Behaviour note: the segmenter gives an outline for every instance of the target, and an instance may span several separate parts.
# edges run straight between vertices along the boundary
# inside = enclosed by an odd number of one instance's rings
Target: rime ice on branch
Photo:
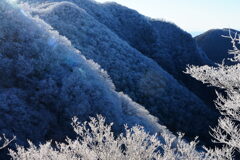
[[[240,64],[238,64],[231,66],[227,66],[222,64],[217,67],[201,66],[203,67],[192,66],[188,67],[186,72],[196,79],[208,84],[224,89],[226,96],[224,96],[218,93],[218,97],[216,101],[216,106],[220,113],[223,116],[219,118],[218,124],[219,125],[212,129],[211,135],[214,139],[213,142],[223,144],[224,148],[217,148],[214,150],[207,150],[212,159],[232,159],[236,153],[240,151],[240,128],[239,124],[240,120]],[[229,30],[229,36],[222,36],[231,39],[231,43],[233,44],[233,49],[228,52],[234,55],[233,61],[240,62],[240,51],[236,44],[240,44],[240,35],[236,33],[233,36]]]

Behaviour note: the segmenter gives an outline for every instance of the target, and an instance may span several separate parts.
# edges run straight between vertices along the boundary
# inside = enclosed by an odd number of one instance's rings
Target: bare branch
[[[222,37],[231,39],[231,41],[233,49],[231,50],[229,50],[229,54],[235,55],[234,56],[234,58],[228,60],[230,60],[236,62],[236,61],[240,61],[240,48],[236,45],[239,44],[240,44],[240,33],[239,35],[236,31],[234,34],[234,36],[232,33],[230,29],[229,30],[229,34],[228,36],[222,35]]]
[[[8,138],[7,139],[4,133],[2,137],[4,138],[1,138],[0,136],[0,141],[3,140],[3,144],[0,148],[0,150],[8,146],[12,141],[16,139],[15,135],[10,141]]]

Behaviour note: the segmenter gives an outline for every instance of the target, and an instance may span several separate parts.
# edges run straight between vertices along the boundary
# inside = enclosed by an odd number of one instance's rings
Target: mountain
[[[112,30],[121,38],[128,42],[131,46],[135,48],[143,54],[148,57],[152,59],[156,62],[165,70],[172,75],[179,83],[183,85],[200,98],[212,109],[216,108],[213,102],[216,99],[215,88],[205,85],[198,81],[194,79],[190,76],[183,73],[188,65],[208,65],[212,66],[214,64],[207,56],[198,46],[195,41],[190,34],[184,31],[176,25],[172,23],[160,20],[152,19],[140,14],[136,11],[112,2],[103,4],[86,4],[93,1],[85,0],[81,0],[85,2],[79,2],[78,4],[76,0],[71,0],[83,8],[101,22],[107,26]],[[204,93],[208,92],[208,94]]]
[[[182,30],[174,24],[168,22],[157,20],[152,19],[144,16],[140,14],[136,11],[120,5],[116,3],[112,2],[104,3],[98,3],[92,0],[20,0],[34,3],[33,2],[37,3],[46,2],[71,2],[80,8],[84,10],[98,21],[109,28],[112,31],[120,38],[125,41],[131,46],[139,51],[143,54],[153,59],[162,66],[165,70],[174,75],[174,77],[180,77],[180,75],[185,69],[187,64],[199,65],[210,64],[212,63],[205,54],[205,53],[198,49],[194,39],[192,38],[190,34]]]
[[[190,34],[184,31],[178,27],[174,24],[167,22],[159,20],[152,19],[144,16],[140,14],[136,11],[120,5],[116,3],[108,3],[100,4],[90,0],[69,0],[84,9],[91,15],[100,22],[105,25],[115,33],[122,39],[126,41],[130,45],[146,56],[154,60],[164,69],[169,73],[183,85],[199,96],[203,101],[209,105],[213,106],[213,104],[209,104],[215,97],[215,91],[206,87],[206,86],[195,80],[188,75],[184,74],[183,71],[185,71],[187,65],[213,65],[212,61],[208,59],[204,52],[201,51],[196,44],[195,40],[191,36]],[[206,89],[209,94],[207,97],[205,93]]]
[[[159,125],[156,118],[150,115],[148,111],[142,106],[134,102],[126,95],[115,91],[115,87],[108,75],[101,67],[92,61],[85,58],[80,51],[74,48],[68,39],[58,34],[59,33],[39,18],[34,18],[17,6],[9,4],[7,0],[1,0],[0,5],[0,72],[0,133],[10,137],[14,135],[17,137],[16,143],[20,145],[26,145],[28,139],[34,143],[38,144],[47,140],[62,140],[67,136],[73,136],[72,130],[70,124],[72,116],[78,116],[80,121],[84,121],[97,114],[102,114],[107,120],[107,122],[114,122],[114,129],[115,133],[119,133],[124,128],[124,124],[131,126],[138,124],[144,126],[146,130],[152,134],[164,132],[171,134],[164,126]],[[9,147],[14,147],[13,144]]]
[[[80,50],[88,59],[92,59],[108,72],[113,81],[118,91],[122,91],[130,96],[135,101],[146,107],[150,112],[152,114],[159,118],[161,122],[174,132],[179,131],[185,132],[190,138],[198,135],[202,138],[209,136],[208,132],[202,128],[208,128],[209,125],[214,123],[215,113],[208,108],[202,101],[185,87],[182,85],[152,59],[144,55],[131,45],[125,40],[118,36],[115,32],[99,21],[84,9],[80,8],[78,4],[89,6],[99,4],[95,2],[86,0],[75,4],[75,3],[63,1],[59,1],[39,4],[33,8],[30,9],[31,14],[39,17],[44,20],[61,34],[66,37],[72,42],[73,46]],[[92,8],[92,12],[98,9]],[[110,14],[102,13],[107,15],[110,16]],[[149,42],[147,39],[145,43]]]
[[[227,59],[229,58],[233,58],[233,55],[228,54],[228,51],[232,49],[232,48],[231,40],[222,36],[229,36],[229,29],[212,29],[200,35],[195,37],[195,39],[198,44],[211,60],[217,63],[221,64],[224,58],[225,60],[225,64],[232,65],[230,64],[235,64]],[[231,34],[234,36],[235,32],[240,33],[240,32],[236,30],[230,29],[231,30]]]
[[[213,65],[212,61],[208,59],[208,58],[204,52],[198,48],[195,41],[190,34],[181,29],[174,24],[163,21],[151,19],[140,14],[136,11],[112,2],[103,4],[90,0],[67,0],[68,2],[72,2],[80,8],[84,10],[102,24],[109,28],[113,32],[121,39],[128,43],[132,48],[136,49],[143,54],[156,62],[165,70],[172,75],[180,83],[186,87],[202,99],[206,104],[212,108],[214,108],[214,104],[212,102],[216,97],[214,89],[207,87],[200,82],[183,73],[188,65]],[[44,2],[59,2],[65,0],[21,0],[23,1],[39,3]],[[205,95],[206,90],[209,94]]]

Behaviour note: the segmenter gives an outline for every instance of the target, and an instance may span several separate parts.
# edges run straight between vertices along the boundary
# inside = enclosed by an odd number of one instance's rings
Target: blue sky
[[[134,9],[143,14],[150,17],[162,19],[173,22],[179,26],[183,29],[189,32],[203,32],[209,29],[218,28],[231,28],[235,29],[240,30],[240,0],[110,0],[119,3],[128,7]],[[100,2],[105,2],[109,0],[96,0]]]

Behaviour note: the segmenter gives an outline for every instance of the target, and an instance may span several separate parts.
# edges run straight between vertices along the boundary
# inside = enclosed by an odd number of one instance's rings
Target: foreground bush
[[[10,150],[10,155],[13,160],[61,160],[134,160],[158,160],[162,159],[167,160],[190,159],[199,159],[203,158],[203,154],[196,152],[196,141],[191,142],[190,144],[186,143],[182,140],[183,135],[180,134],[178,137],[170,137],[169,134],[161,133],[164,138],[165,142],[161,143],[158,139],[158,135],[151,135],[145,132],[143,127],[139,126],[135,126],[131,128],[125,127],[125,132],[117,137],[115,137],[112,131],[112,124],[109,125],[105,124],[105,119],[101,116],[97,116],[97,118],[91,118],[90,122],[79,123],[77,117],[73,118],[72,126],[73,126],[75,133],[79,136],[74,140],[67,138],[66,139],[65,143],[56,143],[48,142],[39,146],[36,146],[29,141],[29,149],[18,145],[16,151]]]
[[[223,144],[223,148],[216,148],[215,151],[209,150],[210,154],[213,156],[212,159],[238,159],[240,158],[233,155],[239,155],[240,149],[240,128],[239,124],[240,120],[240,64],[238,63],[232,66],[227,66],[222,64],[217,67],[202,66],[202,67],[191,66],[191,67],[187,69],[187,73],[194,77],[194,78],[212,86],[219,87],[225,91],[225,95],[218,94],[218,98],[216,101],[216,106],[222,115],[219,119],[217,127],[213,128],[211,134],[214,139],[215,143]],[[233,49],[228,52],[235,57],[229,60],[236,62],[240,62],[240,51],[237,45],[240,44],[240,36],[236,33],[233,37],[229,30],[229,36],[223,36],[227,38],[230,38],[233,45]]]
[[[197,142],[193,141],[189,143],[185,143],[183,140],[183,135],[179,133],[178,137],[172,136],[164,132],[160,134],[164,138],[164,142],[160,142],[157,135],[151,135],[145,132],[143,127],[139,126],[135,126],[131,128],[125,127],[125,132],[116,137],[112,131],[112,124],[109,125],[105,124],[105,119],[101,116],[97,116],[97,118],[91,118],[90,122],[79,123],[77,118],[75,116],[73,119],[72,125],[76,134],[78,135],[76,139],[72,140],[68,137],[64,143],[53,143],[50,141],[44,144],[36,146],[29,141],[29,147],[25,148],[22,146],[16,146],[17,150],[9,150],[11,158],[14,160],[187,160],[225,160],[233,159],[233,147],[226,146],[221,149],[217,148],[213,150],[205,148],[206,150],[199,153],[196,148]],[[11,141],[4,136],[3,135],[5,142],[0,149],[2,149],[8,145]]]

